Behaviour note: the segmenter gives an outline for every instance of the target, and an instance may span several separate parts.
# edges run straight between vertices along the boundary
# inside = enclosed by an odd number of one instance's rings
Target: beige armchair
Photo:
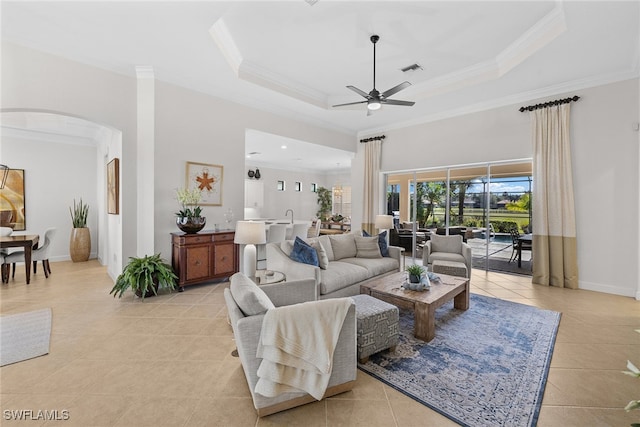
[[[431,232],[430,240],[426,242],[423,251],[423,265],[432,268],[432,264],[435,260],[452,261],[460,262],[465,264],[467,268],[467,277],[470,278],[472,265],[471,247],[463,241],[462,235],[454,235],[442,236]]]
[[[259,286],[248,282],[249,278],[237,272],[231,279],[231,287],[224,290],[224,296],[236,343],[238,353],[258,416],[264,416],[316,401],[315,397],[303,392],[287,392],[274,397],[266,397],[254,391],[258,380],[257,372],[262,360],[256,356],[263,321],[266,311],[271,308],[316,300],[317,294],[315,279],[309,279]],[[341,328],[333,356],[333,368],[324,397],[332,396],[352,389],[355,384],[357,367],[356,330],[355,304],[351,304]]]

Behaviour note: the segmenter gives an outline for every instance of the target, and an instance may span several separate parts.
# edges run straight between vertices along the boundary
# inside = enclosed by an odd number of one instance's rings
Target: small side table
[[[286,281],[286,276],[283,272],[271,270],[256,270],[256,275],[249,278],[254,282],[259,285],[272,284],[278,283]]]

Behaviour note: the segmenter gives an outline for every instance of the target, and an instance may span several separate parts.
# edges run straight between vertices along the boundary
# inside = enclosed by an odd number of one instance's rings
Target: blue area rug
[[[452,301],[436,310],[436,337],[429,343],[413,338],[413,313],[405,310],[400,311],[400,342],[395,352],[384,351],[371,356],[367,364],[359,364],[359,368],[463,426],[536,426],[561,313],[483,296],[471,294],[469,311],[454,310]]]

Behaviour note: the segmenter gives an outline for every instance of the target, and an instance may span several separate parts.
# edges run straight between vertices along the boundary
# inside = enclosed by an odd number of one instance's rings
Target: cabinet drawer
[[[218,242],[233,241],[234,239],[234,233],[218,233],[213,236],[213,241]]]
[[[181,243],[185,245],[208,243],[212,241],[212,236],[210,235],[203,235],[193,234],[191,235],[185,235],[181,237],[182,242]]]

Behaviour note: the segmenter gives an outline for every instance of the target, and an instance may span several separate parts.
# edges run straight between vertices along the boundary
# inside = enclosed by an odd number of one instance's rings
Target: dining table
[[[22,235],[0,236],[0,248],[7,248],[20,247],[24,248],[25,256],[25,265],[26,283],[30,284],[32,249],[37,247],[39,239],[39,235]]]
[[[531,248],[532,246],[532,234],[523,234],[525,235],[520,235],[518,238],[517,251],[518,265],[518,269],[522,267],[522,248],[524,244],[528,244],[528,247]]]

